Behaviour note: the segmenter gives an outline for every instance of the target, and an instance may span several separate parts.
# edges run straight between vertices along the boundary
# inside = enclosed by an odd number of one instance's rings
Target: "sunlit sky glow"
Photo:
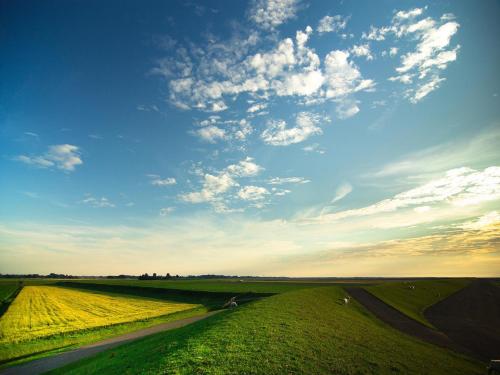
[[[500,5],[496,0],[439,2],[357,1],[256,0],[248,2],[120,1],[3,2],[0,14],[0,157],[0,273],[66,273],[88,275],[157,273],[313,276],[500,276],[500,51],[498,47]]]

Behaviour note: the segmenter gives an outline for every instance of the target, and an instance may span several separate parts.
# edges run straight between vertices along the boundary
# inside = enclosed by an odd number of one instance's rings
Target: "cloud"
[[[492,211],[472,221],[468,221],[460,225],[459,227],[465,230],[485,230],[494,225],[500,227],[500,213],[496,211]]]
[[[289,128],[284,120],[268,120],[267,127],[261,134],[261,139],[267,144],[275,146],[286,146],[304,141],[310,137],[310,136],[322,134],[322,130],[319,124],[322,120],[320,116],[316,114],[305,112],[300,112],[296,118],[296,126]]]
[[[318,143],[314,143],[314,144],[309,145],[302,148],[302,150],[308,153],[314,152],[316,153],[323,154],[326,152],[324,148],[321,147]]]
[[[162,179],[160,176],[156,175],[147,175],[149,176],[151,185],[156,186],[165,186],[174,185],[177,183],[176,179],[171,177]]]
[[[220,141],[227,141],[225,142],[236,141],[241,142],[246,140],[249,135],[253,133],[254,130],[252,124],[247,119],[235,120],[221,120],[219,116],[210,116],[208,119],[201,121],[198,125],[203,127],[191,131],[192,134],[198,137],[202,140],[209,143],[216,143]]]
[[[380,41],[392,36],[397,41],[404,38],[417,43],[414,50],[401,55],[400,64],[396,69],[396,75],[388,79],[394,82],[400,82],[406,85],[414,84],[405,90],[405,95],[411,102],[416,103],[438,88],[445,79],[441,77],[441,73],[447,68],[448,64],[456,60],[460,46],[450,47],[451,39],[457,32],[460,26],[452,14],[444,15],[437,20],[431,17],[421,18],[427,8],[415,8],[410,10],[396,12],[390,25],[379,28],[372,26],[368,33],[363,33],[362,38],[369,40]],[[398,47],[390,47],[389,56],[395,56],[398,52]]]
[[[349,218],[366,216],[392,212],[409,207],[416,207],[424,205],[430,206],[431,205],[446,204],[458,207],[473,205],[477,205],[483,202],[496,200],[500,198],[500,167],[492,166],[480,171],[465,167],[453,169],[446,172],[444,177],[432,180],[420,186],[401,193],[397,194],[391,198],[385,199],[374,204],[365,207],[336,212],[323,215],[317,219],[328,221],[336,221]]]
[[[228,165],[226,168],[214,174],[201,172],[203,177],[201,190],[182,194],[178,197],[183,201],[191,203],[202,203],[206,202],[211,203],[216,212],[230,212],[233,210],[227,207],[228,194],[232,188],[240,186],[237,180],[241,178],[246,178],[253,177],[259,174],[264,168],[254,162],[254,158],[247,157],[235,164]]]
[[[350,99],[348,99],[340,102],[340,103],[336,108],[336,113],[339,119],[346,119],[352,117],[357,114],[360,110],[358,106],[358,102],[354,100]]]
[[[310,180],[306,179],[303,177],[277,177],[270,179],[267,183],[271,185],[296,184],[305,184],[311,182]]]
[[[299,8],[299,0],[254,0],[248,12],[248,18],[259,27],[266,30],[271,30],[291,19],[295,18]]]
[[[229,165],[226,170],[230,175],[238,177],[248,177],[255,176],[261,172],[264,168],[255,163],[253,158],[247,157],[243,160],[242,160],[236,164]]]
[[[373,60],[373,56],[370,49],[370,45],[368,44],[364,44],[360,45],[355,45],[349,49],[351,54],[358,57],[362,57],[361,56],[366,58],[366,60]]]
[[[331,203],[334,203],[341,200],[351,193],[353,189],[351,184],[347,183],[343,183],[336,189],[334,198],[332,199]]]
[[[477,134],[460,139],[430,147],[405,155],[398,160],[394,161],[383,166],[380,169],[365,176],[371,178],[385,178],[392,177],[411,176],[411,180],[423,178],[433,177],[445,170],[460,167],[466,159],[471,167],[482,167],[494,164],[499,162],[497,149],[500,142],[500,130],[496,125]],[[390,184],[394,184],[393,180]]]
[[[159,212],[160,216],[166,216],[174,211],[176,209],[173,207],[163,207],[165,208],[161,208]]]
[[[337,32],[342,30],[346,28],[349,17],[344,17],[340,15],[331,16],[327,15],[320,20],[317,29],[318,33],[320,34],[332,32]]]
[[[69,172],[74,171],[76,166],[83,164],[79,150],[79,147],[68,144],[62,144],[60,145],[55,145],[49,146],[48,150],[45,154],[37,156],[31,156],[21,155],[16,157],[15,160],[42,168],[55,168]]]
[[[317,53],[307,45],[314,30],[308,25],[304,30],[298,30],[294,38],[286,38],[277,41],[274,46],[263,51],[253,52],[261,43],[260,38],[252,33],[246,37],[234,37],[227,42],[215,43],[202,47],[180,48],[176,60],[160,60],[153,73],[162,75],[168,82],[169,100],[174,106],[184,110],[191,109],[210,112],[227,110],[230,102],[243,94],[252,102],[259,100],[258,104],[251,106],[248,113],[253,113],[264,108],[271,96],[292,98],[298,104],[308,105],[315,104],[330,100],[338,102],[361,91],[373,91],[375,84],[373,80],[363,78],[359,69],[349,58],[349,51],[332,51],[326,55],[323,64]],[[205,131],[198,130],[199,135],[211,140],[223,139],[227,136],[219,126]],[[358,47],[356,53],[364,53],[363,47]]]
[[[242,199],[242,200],[253,201],[263,200],[264,199],[266,195],[270,194],[268,190],[262,187],[254,186],[244,186],[243,188],[238,191],[238,197]]]
[[[79,202],[96,208],[114,208],[115,204],[110,201],[107,197],[96,198],[88,194],[87,194],[85,198],[81,201]]]
[[[267,104],[265,103],[258,103],[253,105],[247,109],[247,112],[251,113],[258,112],[266,108],[267,106]]]
[[[27,135],[33,137],[39,138],[38,137],[40,136],[36,133],[32,132],[27,131],[29,132],[25,132],[22,134]]]

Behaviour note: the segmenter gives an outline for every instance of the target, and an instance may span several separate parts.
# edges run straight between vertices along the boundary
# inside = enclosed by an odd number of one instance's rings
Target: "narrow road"
[[[429,343],[442,347],[454,350],[454,351],[467,354],[465,350],[451,340],[444,334],[428,327],[410,318],[398,310],[387,304],[363,288],[355,287],[344,288],[348,293],[369,311],[385,323],[402,332]]]
[[[164,331],[166,331],[182,327],[201,320],[211,316],[223,310],[217,310],[201,315],[161,324],[101,341],[99,342],[83,346],[77,349],[49,357],[36,360],[21,365],[8,368],[0,372],[0,375],[34,375],[43,373],[69,364],[94,355],[106,350],[140,338]]]

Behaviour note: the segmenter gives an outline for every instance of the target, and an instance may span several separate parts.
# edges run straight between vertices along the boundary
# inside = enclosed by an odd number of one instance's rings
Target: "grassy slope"
[[[151,317],[142,319],[135,319],[135,321],[116,324],[109,324],[105,326],[83,329],[76,331],[53,335],[32,340],[25,340],[14,343],[4,339],[0,341],[0,365],[11,364],[27,361],[41,356],[45,356],[62,350],[66,350],[110,337],[122,334],[144,328],[157,324],[205,313],[208,308],[198,305],[194,305],[187,310],[178,312],[167,312],[159,317],[155,312],[155,317]],[[138,303],[145,299],[140,297],[114,294],[92,292],[94,293],[76,291],[71,289],[57,288],[62,290],[67,291],[71,294],[76,293],[80,296],[82,292],[99,297],[111,297],[115,301],[134,300]],[[56,318],[57,308],[51,306],[49,313],[56,315],[49,317],[51,320]],[[112,309],[116,309],[118,303],[113,303],[108,306]],[[150,302],[157,304],[162,301],[154,300]],[[2,321],[10,311],[10,307],[8,313],[2,317]],[[79,302],[76,298],[75,305]],[[28,289],[33,287],[25,287]]]
[[[463,279],[438,279],[434,280],[423,280],[408,282],[401,282],[385,283],[364,288],[385,302],[412,318],[430,327],[433,327],[425,318],[423,314],[425,309],[464,287],[470,281]],[[410,290],[408,285],[414,285],[416,289]]]
[[[446,350],[424,343],[398,332],[378,321],[355,302],[345,306],[339,301],[345,294],[339,287],[330,287],[295,291],[267,298],[180,329],[155,335],[120,347],[55,371],[59,374],[85,374],[94,373],[117,374],[158,374],[162,373],[183,374],[282,374],[396,374],[484,374],[483,365]]]
[[[330,282],[314,281],[258,281],[254,280],[241,282],[233,279],[213,279],[181,280],[117,280],[95,279],[84,279],[80,280],[67,280],[73,282],[113,285],[119,285],[136,286],[158,288],[215,292],[224,292],[245,293],[249,292],[256,293],[281,293],[293,290],[307,288],[322,286],[331,286],[336,284],[343,285],[368,285],[374,282],[365,280],[361,281],[355,280],[329,281]]]
[[[1,303],[9,297],[17,290],[19,284],[14,282],[10,283],[1,283],[0,286],[0,303]]]

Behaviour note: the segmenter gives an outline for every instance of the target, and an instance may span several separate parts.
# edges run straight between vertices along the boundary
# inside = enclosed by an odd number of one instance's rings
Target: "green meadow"
[[[341,302],[346,293],[338,286],[298,290],[269,297],[223,313],[183,328],[155,335],[102,353],[93,358],[87,359],[52,372],[56,374],[85,374],[96,373],[119,374],[290,374],[484,374],[484,366],[480,363],[449,351],[422,342],[400,333],[380,322],[356,303],[345,305]]]

